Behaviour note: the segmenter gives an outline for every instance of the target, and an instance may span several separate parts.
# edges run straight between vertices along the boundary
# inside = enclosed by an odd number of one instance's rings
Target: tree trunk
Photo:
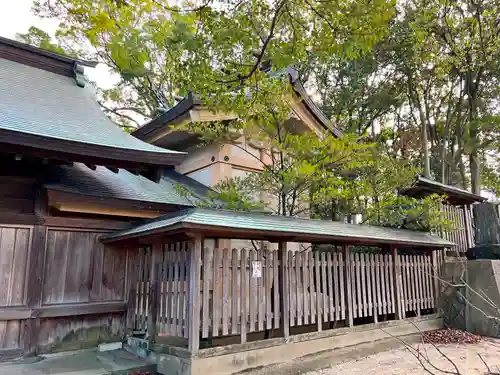
[[[410,99],[413,105],[417,107],[418,111],[421,128],[422,153],[423,175],[427,178],[431,178],[430,167],[430,160],[428,138],[428,126],[426,116],[417,90],[413,82],[413,77],[410,71],[408,69],[407,73],[408,81],[408,88]]]

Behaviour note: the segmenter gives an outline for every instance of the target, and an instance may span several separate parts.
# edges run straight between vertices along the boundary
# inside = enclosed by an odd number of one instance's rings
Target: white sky
[[[53,35],[57,29],[58,21],[53,19],[41,19],[32,14],[31,9],[33,0],[0,0],[0,4],[2,9],[0,13],[0,36],[13,39],[17,33],[26,33],[30,26],[34,26]],[[90,68],[85,68],[85,73],[102,88],[109,88],[116,81],[116,77],[112,76],[104,65],[100,64],[94,69]]]

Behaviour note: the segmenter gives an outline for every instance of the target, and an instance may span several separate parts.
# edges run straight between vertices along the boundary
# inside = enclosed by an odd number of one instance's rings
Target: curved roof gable
[[[185,154],[147,144],[125,132],[115,125],[101,110],[94,97],[94,93],[89,84],[84,85],[83,68],[79,61],[74,60],[18,43],[13,46],[0,39],[0,142],[12,146],[20,146],[69,155],[70,160],[79,161],[78,157],[90,157],[97,161],[102,160],[115,161],[119,163],[130,162],[143,165],[176,165]],[[36,66],[38,56],[40,65]],[[73,72],[73,77],[69,76]]]
[[[135,137],[145,140],[150,140],[152,133],[161,132],[169,127],[168,126],[178,118],[184,115],[196,106],[204,104],[196,95],[189,94],[176,105],[160,116],[143,125],[143,126],[132,133]],[[298,70],[291,68],[287,68],[283,73],[287,74],[296,93],[306,108],[322,127],[332,132],[334,136],[338,137],[342,135],[341,131],[335,127],[332,123],[315,103],[305,89],[299,78]]]

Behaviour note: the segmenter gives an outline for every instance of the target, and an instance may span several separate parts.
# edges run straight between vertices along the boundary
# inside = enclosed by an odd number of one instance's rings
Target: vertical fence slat
[[[212,310],[212,336],[218,336],[220,331],[221,307],[222,302],[221,297],[221,282],[220,269],[222,258],[222,254],[221,249],[215,248],[214,251],[213,279],[213,287]]]
[[[394,298],[396,318],[399,320],[404,318],[404,307],[403,300],[404,300],[402,288],[401,271],[401,258],[398,253],[398,249],[392,246],[392,255],[394,271],[393,272],[394,278],[395,300]]]
[[[167,269],[165,259],[167,251],[166,245],[161,245],[161,253],[159,257],[160,266],[158,275],[157,275],[159,295],[158,301],[157,322],[157,329],[156,327],[158,333],[165,333],[165,321],[166,313],[165,309],[166,293],[166,285],[165,281],[167,272]]]
[[[332,254],[333,253],[330,252],[326,253],[327,257],[327,264],[328,270],[327,268],[328,282],[328,290],[329,312],[329,318],[330,322],[335,320],[334,298],[333,283],[332,285],[333,279],[333,269]]]
[[[412,311],[413,309],[413,298],[412,291],[410,274],[409,269],[410,269],[409,260],[407,255],[404,255],[404,271],[406,279],[406,283],[405,287],[407,298],[407,311]]]
[[[390,279],[389,275],[388,260],[388,254],[384,254],[383,257],[384,282],[385,289],[386,313],[390,315],[391,309],[391,297],[389,279]]]
[[[289,273],[290,293],[289,291],[290,297],[290,326],[295,326],[296,324],[295,320],[297,308],[296,307],[296,289],[297,289],[295,272],[296,272],[294,263],[295,259],[293,253],[289,251],[288,254],[288,269]]]
[[[373,308],[372,293],[371,289],[372,289],[373,282],[371,279],[371,270],[370,253],[364,255],[365,257],[366,279],[366,283],[367,305],[367,312],[366,316],[372,316],[373,314]]]
[[[178,261],[178,279],[176,311],[176,336],[181,337],[183,336],[182,328],[183,322],[182,305],[183,301],[184,287],[184,253],[182,250],[182,243],[177,243]]]
[[[341,310],[340,304],[339,281],[339,254],[340,253],[336,252],[333,255],[333,269],[334,287],[334,291],[335,313],[335,321],[337,321],[341,319],[341,314],[340,316]]]
[[[238,307],[239,297],[239,268],[238,249],[234,248],[232,249],[231,280],[231,316],[231,334],[238,334],[239,316],[241,311]]]
[[[280,293],[280,305],[279,309],[281,313],[281,326],[283,333],[283,337],[287,340],[290,334],[290,326],[288,310],[289,310],[290,282],[289,271],[287,268],[287,258],[289,255],[287,249],[287,242],[279,242],[278,247],[280,264],[279,271],[279,284],[281,292]]]
[[[343,247],[345,270],[346,271],[345,276],[345,284],[344,288],[346,291],[346,297],[345,295],[346,303],[346,307],[347,325],[352,328],[353,324],[353,298],[352,289],[353,291],[352,284],[352,266],[351,255],[348,248],[345,244]]]
[[[381,286],[382,306],[382,310],[384,315],[388,313],[388,286],[386,283],[387,278],[386,276],[386,272],[385,259],[384,254],[380,254],[380,263],[379,263],[381,278]]]
[[[427,304],[427,308],[429,308],[430,309],[434,307],[433,303],[432,286],[432,267],[431,258],[430,254],[426,256],[426,271],[427,291],[427,300],[428,298]]]
[[[366,271],[365,254],[361,252],[360,257],[360,264],[361,278],[362,300],[362,304],[363,316],[369,316],[367,307],[367,295],[366,297],[367,289],[367,278]]]
[[[171,279],[169,259],[170,255],[169,246],[165,244],[164,248],[163,261],[163,273],[162,277],[163,291],[164,297],[162,301],[163,305],[163,325],[162,332],[165,333],[170,334],[170,324],[169,320],[170,316],[170,311],[169,309],[171,297],[170,292],[170,277]]]
[[[418,286],[418,298],[419,296],[418,306],[420,311],[424,308],[423,303],[424,301],[422,284],[423,280],[422,281],[423,273],[421,267],[421,257],[422,256],[419,255],[415,256],[416,262],[416,271]]]
[[[273,258],[272,257],[273,253],[269,251],[266,251],[265,256],[265,264],[266,262],[265,271],[265,276],[266,274],[265,283],[266,305],[266,330],[272,329],[272,323],[271,313],[272,315],[271,307],[273,298],[272,293],[272,263]]]
[[[274,328],[279,330],[280,326],[280,314],[283,313],[279,311],[280,305],[280,297],[279,293],[281,293],[279,283],[279,267],[283,267],[279,262],[279,257],[277,253],[273,253],[273,278],[274,300],[274,307],[273,312]]]
[[[241,343],[245,343],[247,340],[247,324],[248,316],[247,301],[248,285],[249,283],[247,270],[248,254],[247,249],[242,249],[240,254],[241,258],[240,268],[241,270],[240,274],[241,276],[240,294],[241,304],[241,326],[240,331],[241,339]]]
[[[210,248],[205,248],[203,252],[204,253],[202,264],[203,272],[202,309],[202,337],[207,338],[209,334],[209,312],[210,280],[210,273],[212,269],[211,265],[213,252]]]
[[[409,302],[408,301],[408,291],[407,287],[406,268],[406,259],[404,255],[400,255],[401,273],[402,285],[403,305],[403,313],[404,313],[409,310],[408,309]]]
[[[252,270],[253,264],[256,260],[256,250],[250,250],[250,268],[249,272],[250,276],[250,280],[249,303],[250,316],[249,325],[249,332],[254,332],[256,327],[257,305],[258,302],[256,297],[257,289],[256,283],[257,279],[252,275]]]
[[[412,269],[413,285],[415,301],[415,309],[416,311],[418,316],[420,316],[419,295],[419,285],[418,279],[417,260],[418,260],[416,256],[413,256],[412,259]]]
[[[320,253],[315,253],[314,256],[315,283],[316,308],[316,314],[317,330],[322,332],[322,297],[320,298],[321,283],[320,270]]]
[[[361,258],[359,253],[355,253],[354,256],[355,254],[356,284],[357,296],[356,301],[357,305],[358,317],[363,317],[363,303],[362,296],[361,275]]]
[[[421,270],[422,274],[423,286],[423,308],[426,309],[430,308],[429,303],[429,298],[428,300],[429,295],[428,284],[428,280],[427,261],[428,257],[426,253],[425,255],[422,256]]]
[[[434,296],[435,288],[435,283],[433,271],[433,253],[435,252],[431,252],[431,253],[428,260],[428,264],[429,282],[429,286],[430,304],[430,308],[435,308],[436,304],[436,300]]]
[[[175,277],[174,273],[175,251],[173,244],[169,244],[168,247],[168,271],[167,294],[168,294],[167,309],[166,309],[168,313],[167,322],[168,333],[171,335],[175,335],[175,323],[173,319],[174,317],[174,285]]]
[[[393,269],[392,258],[392,254],[387,254],[386,257],[387,261],[386,262],[387,267],[386,268],[387,272],[386,273],[388,280],[389,290],[389,294],[390,308],[388,308],[388,312],[391,313],[395,313],[395,295],[394,286]]]
[[[313,256],[312,251],[308,252],[306,257],[309,269],[309,286],[310,308],[310,317],[311,315],[310,321],[311,325],[316,323],[316,308],[317,306],[315,297],[316,293],[314,279],[315,272],[314,271],[314,260]]]
[[[303,306],[304,304],[303,315],[304,325],[308,325],[310,322],[310,288],[309,284],[310,276],[310,272],[308,259],[308,252],[304,252],[306,253],[302,253],[302,260],[301,265],[302,263],[303,279],[303,301],[304,299]]]
[[[135,329],[142,330],[142,315],[143,293],[144,271],[145,253],[145,249],[141,248],[137,251],[139,251],[139,259],[137,273],[138,274],[137,291],[136,316]]]
[[[371,252],[368,256],[369,268],[371,283],[369,293],[372,297],[371,298],[372,305],[371,312],[374,318],[374,322],[376,323],[378,322],[378,318],[377,287],[377,280],[375,276],[375,261],[376,255]]]
[[[339,260],[339,280],[340,298],[341,314],[340,319],[344,320],[346,316],[345,295],[344,296],[345,287],[345,283],[344,272],[345,266],[344,257],[343,255],[340,251],[338,254]]]
[[[179,282],[178,284],[179,278],[179,261],[180,253],[176,247],[174,254],[173,264],[174,272],[173,286],[172,307],[172,335],[177,336],[179,322],[178,321],[178,306]]]
[[[377,315],[382,315],[382,299],[380,290],[381,290],[380,271],[379,263],[380,261],[380,254],[374,254],[373,257],[373,267],[375,271],[376,282],[375,282],[377,298]]]
[[[297,312],[296,314],[297,326],[301,326],[302,324],[303,303],[302,292],[301,268],[301,251],[296,251],[294,255],[295,271],[296,285],[295,283],[296,301],[296,306]]]
[[[181,243],[183,256],[182,275],[183,275],[182,284],[181,305],[180,303],[181,311],[181,323],[180,327],[182,331],[180,336],[186,337],[187,338],[189,334],[188,329],[188,320],[189,312],[188,308],[189,302],[188,290],[189,276],[189,262],[190,256],[189,252],[188,243],[184,242],[185,243]],[[197,280],[198,290],[199,291],[201,281]],[[201,295],[196,297],[199,302]],[[200,277],[199,273],[200,271],[198,269],[198,278]],[[198,332],[196,332],[199,336],[199,326],[198,328]],[[199,322],[199,316],[198,319]]]
[[[222,335],[226,336],[229,332],[229,271],[229,264],[230,260],[229,256],[230,252],[226,247],[223,251],[222,266],[223,264],[222,281]]]
[[[327,269],[326,260],[326,253],[322,252],[321,255],[321,265],[322,287],[322,295],[323,305],[322,309],[323,313],[322,319],[323,323],[328,321],[328,311],[327,290],[327,282],[326,267]]]

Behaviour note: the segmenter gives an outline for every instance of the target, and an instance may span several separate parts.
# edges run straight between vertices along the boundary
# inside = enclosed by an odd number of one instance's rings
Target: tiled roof
[[[81,163],[76,163],[72,166],[60,166],[54,167],[49,175],[49,181],[44,185],[47,189],[67,192],[80,195],[111,199],[117,199],[184,206],[192,206],[198,200],[206,197],[210,189],[204,185],[186,176],[181,175],[173,170],[166,171],[165,175],[158,184],[140,175],[136,175],[120,168],[117,173],[99,165],[94,171]],[[193,198],[186,198],[183,194],[179,194],[177,186],[185,187],[193,194]]]
[[[48,140],[40,146],[40,149],[52,149],[58,141],[70,142],[76,146],[71,152],[76,152],[77,146],[82,145],[101,146],[103,157],[107,157],[106,151],[116,152],[119,160],[125,160],[133,153],[135,162],[143,162],[149,164],[162,165],[168,160],[182,157],[183,153],[154,146],[139,140],[117,127],[101,110],[95,99],[91,84],[86,84],[83,88],[78,86],[73,78],[5,59],[0,59],[0,131],[2,135],[0,142],[10,143],[8,135],[21,135],[30,140],[37,136]],[[22,146],[33,146],[27,143]]]
[[[400,244],[408,246],[417,246],[439,248],[454,246],[454,244],[431,234],[403,229],[396,229],[364,225],[346,224],[339,222],[305,219],[258,213],[243,212],[198,208],[192,208],[177,213],[161,217],[119,232],[108,235],[102,239],[106,242],[110,242],[122,239],[137,237],[168,230],[174,226],[183,225],[201,227],[205,226],[212,231],[214,228],[232,230],[267,232],[271,235],[277,235],[293,237],[297,241],[318,238],[335,240],[345,242]]]

